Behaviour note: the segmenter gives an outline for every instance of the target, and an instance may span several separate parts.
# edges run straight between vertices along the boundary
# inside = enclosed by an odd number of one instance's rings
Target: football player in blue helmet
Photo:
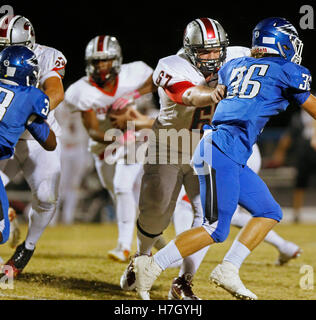
[[[299,38],[296,28],[287,20],[284,18],[280,18],[276,17],[274,18],[269,18],[265,19],[258,23],[253,31],[252,47],[255,51],[267,54],[274,54],[282,56],[285,60],[293,62],[297,64],[301,64],[302,57],[303,43]]]
[[[9,50],[5,50],[0,53],[0,76],[2,80],[10,81],[22,86],[31,86],[38,87],[38,82],[40,70],[39,68],[37,59],[35,55],[31,50],[26,47],[18,45],[13,45]]]
[[[226,255],[223,262],[212,271],[210,278],[213,282],[222,287],[239,299],[257,299],[256,295],[246,288],[239,277],[239,269],[246,257],[261,243],[268,233],[282,218],[282,210],[261,178],[248,167],[246,163],[252,152],[252,147],[263,130],[270,117],[286,110],[290,100],[296,102],[316,120],[316,97],[310,93],[311,76],[308,69],[300,66],[302,50],[302,44],[293,25],[284,18],[271,18],[261,21],[253,30],[253,56],[229,60],[218,72],[218,86],[226,89],[228,95],[218,103],[212,122],[212,126],[204,126],[204,135],[195,151],[192,161],[196,172],[199,176],[201,200],[204,214],[204,221],[201,227],[193,228],[181,234],[153,256],[140,256],[135,258],[134,267],[138,294],[143,299],[149,299],[149,290],[160,273],[173,263],[194,253],[211,244],[225,241],[229,233],[232,216],[238,204],[247,209],[254,216],[242,230]]]
[[[49,99],[43,92],[36,88],[38,81],[39,69],[37,61],[33,52],[25,46],[11,46],[4,49],[0,54],[0,156],[0,160],[4,160],[9,158],[13,155],[15,146],[22,133],[27,129],[34,137],[46,150],[50,151],[56,149],[56,138],[54,133],[45,122],[49,112]],[[10,229],[8,214],[9,205],[5,189],[0,177],[0,244],[4,243],[8,240]]]

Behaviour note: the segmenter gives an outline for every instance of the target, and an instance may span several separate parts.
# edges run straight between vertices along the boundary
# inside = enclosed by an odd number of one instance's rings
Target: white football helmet
[[[183,40],[183,47],[187,55],[190,59],[193,64],[205,75],[215,72],[220,68],[224,61],[226,57],[226,49],[229,44],[229,40],[227,34],[221,24],[215,20],[210,18],[200,18],[194,20],[188,24],[185,30]],[[201,59],[199,56],[199,50],[204,49],[206,50],[215,48],[221,48],[219,59]]]
[[[0,51],[6,47],[12,45],[22,45],[26,46],[31,49],[35,43],[35,32],[33,27],[30,21],[26,18],[20,15],[8,16],[10,15],[6,15],[0,18]]]
[[[89,41],[85,51],[86,71],[87,75],[93,79],[98,85],[102,85],[110,79],[114,78],[119,73],[123,58],[122,57],[121,48],[118,41],[115,37],[107,35],[99,35]],[[112,60],[112,66],[110,70],[104,71],[100,71],[96,66],[96,62],[100,60]]]

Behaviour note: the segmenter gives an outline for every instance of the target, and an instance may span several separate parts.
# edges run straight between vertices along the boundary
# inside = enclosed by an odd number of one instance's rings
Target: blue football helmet
[[[4,49],[0,54],[0,79],[5,82],[25,86],[38,86],[39,76],[40,70],[37,59],[33,51],[28,48],[24,46],[17,45],[13,45]]]
[[[277,54],[281,56],[287,60],[295,63],[300,65],[302,58],[303,42],[299,38],[297,31],[293,25],[288,21],[284,18],[272,17],[263,20],[257,24],[253,31],[252,45],[252,49],[260,52],[273,54]]]

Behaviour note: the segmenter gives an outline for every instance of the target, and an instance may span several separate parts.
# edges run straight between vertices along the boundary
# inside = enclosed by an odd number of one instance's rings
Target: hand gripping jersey
[[[112,127],[111,123],[106,114],[109,107],[113,104],[115,100],[121,97],[125,94],[142,87],[145,82],[152,73],[153,69],[141,61],[131,63],[122,65],[118,78],[117,85],[112,93],[108,93],[101,89],[91,82],[87,76],[83,77],[73,84],[66,90],[65,97],[65,102],[72,112],[79,111],[84,111],[95,110],[99,124],[100,130],[104,132]],[[89,151],[98,155],[104,152],[105,145],[89,138]]]
[[[309,70],[301,66],[277,57],[269,57],[258,59],[247,57],[235,59],[223,66],[219,72],[219,83],[224,84],[227,88],[227,98],[223,100],[218,104],[213,119],[214,130],[212,134],[213,142],[229,157],[237,163],[245,165],[251,153],[252,147],[270,117],[279,113],[287,108],[290,100],[300,105],[306,101],[310,94],[310,88],[311,76]]]
[[[11,157],[14,151],[14,148],[20,136],[27,128],[30,116],[34,115],[39,117],[42,119],[46,119],[49,112],[49,98],[41,91],[34,87],[17,86],[0,83],[0,149],[0,160]],[[43,133],[39,132],[40,135],[35,138],[45,141],[47,137],[41,137]]]
[[[48,78],[53,77],[59,77],[61,80],[63,77],[65,72],[65,68],[67,61],[64,55],[59,51],[53,48],[38,44],[35,44],[33,50],[37,57],[41,72],[40,73],[40,87],[42,87],[44,83]],[[55,133],[56,136],[60,136],[61,130],[55,118],[53,109],[49,114],[47,121],[50,126]],[[27,131],[21,136],[21,139],[34,139]]]
[[[160,100],[160,113],[153,126],[156,140],[150,137],[149,140],[152,145],[157,144],[164,145],[165,143],[171,152],[173,148],[177,152],[188,153],[188,159],[190,159],[193,152],[201,137],[200,132],[204,124],[210,124],[214,113],[215,105],[200,108],[185,106],[181,101],[181,97],[184,90],[190,87],[200,85],[208,85],[203,75],[190,61],[181,49],[177,55],[169,56],[160,60],[153,74],[153,81],[159,87],[158,92]],[[177,144],[171,144],[171,140],[162,139],[158,132],[164,132],[160,129],[167,129],[165,130],[175,129],[175,132],[170,131],[170,135],[180,135],[180,129],[185,134],[189,135],[190,142],[183,144],[184,139],[179,138]],[[228,47],[226,62],[236,57],[250,56],[250,49],[243,47]],[[181,129],[187,129],[185,132]]]

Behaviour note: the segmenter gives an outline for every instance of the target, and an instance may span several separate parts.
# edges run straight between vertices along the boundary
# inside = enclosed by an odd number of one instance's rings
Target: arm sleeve
[[[50,128],[43,118],[37,117],[36,116],[35,120],[30,123],[26,126],[26,128],[39,143],[44,143],[47,139],[48,137],[50,132]]]

